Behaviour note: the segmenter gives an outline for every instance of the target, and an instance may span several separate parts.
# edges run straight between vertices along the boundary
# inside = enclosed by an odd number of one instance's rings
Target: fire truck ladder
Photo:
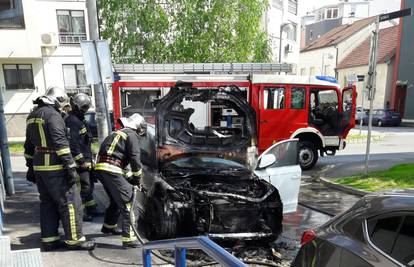
[[[291,73],[293,69],[293,64],[283,63],[187,63],[185,64],[114,64],[114,69],[117,74],[163,74],[167,73],[174,74],[246,74],[259,73],[263,74],[282,73]]]

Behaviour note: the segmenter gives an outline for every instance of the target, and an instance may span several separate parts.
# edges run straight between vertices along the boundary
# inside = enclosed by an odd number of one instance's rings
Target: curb
[[[321,183],[327,186],[338,190],[346,193],[351,194],[362,197],[368,194],[373,193],[371,192],[353,188],[349,186],[337,184],[331,181],[324,177],[320,177],[318,178],[317,178]]]

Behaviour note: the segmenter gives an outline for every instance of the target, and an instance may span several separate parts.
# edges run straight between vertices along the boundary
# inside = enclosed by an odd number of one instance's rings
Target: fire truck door
[[[345,138],[347,134],[355,125],[355,121],[356,101],[356,90],[355,86],[351,86],[351,87],[344,88],[342,92],[342,119],[342,133],[344,138]]]
[[[259,115],[259,151],[263,151],[272,145],[283,139],[284,131],[286,126],[283,119],[286,112],[286,87],[282,86],[278,86],[264,86],[260,88]]]

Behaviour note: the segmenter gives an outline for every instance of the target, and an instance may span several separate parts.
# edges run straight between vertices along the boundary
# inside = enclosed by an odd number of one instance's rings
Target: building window
[[[80,11],[76,10],[57,10],[57,16],[59,36],[59,40],[61,44],[67,44],[80,43],[80,41],[87,39],[86,32],[84,13],[81,9]]]
[[[74,94],[82,92],[91,95],[91,89],[86,80],[86,75],[84,65],[80,64],[64,64],[66,65],[62,65],[63,71],[64,83],[66,92],[71,95]]]
[[[288,0],[288,12],[293,14],[296,15],[297,15],[297,11],[298,5],[297,0]]]
[[[327,19],[333,19],[338,17],[338,9],[336,8],[330,8],[332,9],[327,9],[326,16]]]
[[[264,100],[263,106],[265,110],[272,109],[283,109],[284,107],[285,94],[285,90],[282,86],[281,88],[265,88],[263,92],[264,92],[263,100]]]
[[[310,67],[310,73],[311,77],[313,75],[315,75],[315,67]]]
[[[281,0],[272,0],[272,6],[278,9],[283,9],[283,1]]]
[[[33,74],[32,65],[28,64],[3,64],[3,70],[5,82],[6,89],[34,89],[34,81]]]
[[[0,28],[24,28],[24,18],[22,4],[22,0],[0,0]]]
[[[306,68],[301,68],[300,72],[300,76],[301,74],[302,76],[306,75]]]
[[[287,39],[292,41],[296,41],[297,31],[297,25],[292,23],[291,24],[292,26],[291,30],[287,31],[286,34],[287,36],[286,37]]]

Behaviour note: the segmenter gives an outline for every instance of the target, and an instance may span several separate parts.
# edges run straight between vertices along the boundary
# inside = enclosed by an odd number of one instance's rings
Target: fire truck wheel
[[[299,160],[302,170],[308,170],[312,168],[316,163],[318,159],[318,151],[314,143],[313,143],[309,141],[301,141],[299,145]]]

